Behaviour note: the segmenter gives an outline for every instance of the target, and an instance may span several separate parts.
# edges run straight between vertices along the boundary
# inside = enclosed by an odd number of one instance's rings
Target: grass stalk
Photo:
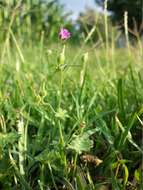
[[[129,38],[128,25],[128,13],[129,12],[125,11],[124,16],[124,25],[125,33],[126,43],[129,55],[130,55],[130,47]]]
[[[58,188],[55,181],[52,170],[50,163],[48,163],[48,165],[50,172],[52,180],[55,190],[58,190]]]
[[[24,122],[22,118],[21,117],[18,121],[18,126],[17,124],[18,132],[18,133],[20,136],[18,144],[19,154],[19,170],[21,175],[24,176],[25,174],[24,165],[25,155],[24,157],[25,152],[24,154],[25,149],[24,145],[25,139],[25,131]]]

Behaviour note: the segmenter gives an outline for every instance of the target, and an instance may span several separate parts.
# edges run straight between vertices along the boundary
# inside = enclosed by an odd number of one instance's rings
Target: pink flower
[[[61,28],[59,34],[60,39],[62,40],[66,40],[70,38],[71,37],[71,33],[66,29],[65,28]]]

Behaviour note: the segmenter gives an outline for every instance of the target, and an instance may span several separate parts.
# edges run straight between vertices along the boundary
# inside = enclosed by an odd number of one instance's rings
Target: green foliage
[[[93,140],[90,140],[89,137],[96,132],[94,131],[96,130],[85,130],[87,131],[83,131],[81,134],[77,135],[73,135],[70,143],[68,146],[68,148],[74,150],[76,153],[81,154],[82,152],[86,152],[90,151],[90,150],[93,146]]]
[[[41,43],[31,50],[26,49],[16,42],[19,47],[25,62],[20,59],[19,49],[16,49],[14,54],[10,48],[10,61],[8,56],[3,57],[4,62],[0,68],[0,79],[1,83],[0,92],[0,113],[1,111],[0,122],[1,129],[0,138],[0,152],[1,156],[0,173],[0,187],[3,189],[20,188],[35,189],[53,188],[57,189],[66,187],[68,189],[92,189],[100,187],[103,183],[107,184],[107,188],[120,189],[132,188],[136,182],[136,188],[140,188],[141,184],[141,177],[140,170],[142,150],[141,146],[142,142],[141,137],[142,128],[143,100],[142,82],[138,73],[142,68],[141,64],[136,65],[135,60],[141,56],[134,51],[132,55],[128,55],[126,50],[117,50],[114,56],[115,62],[113,62],[113,57],[108,57],[108,63],[104,50],[96,50],[94,54],[89,52],[87,47],[82,56],[82,53],[77,59],[77,47],[71,47],[67,45],[65,49],[65,61],[66,67],[62,70],[57,70],[58,58],[62,48],[56,49],[54,45],[49,48],[50,54],[47,51],[47,47],[43,46],[42,53],[42,57],[38,55],[41,49]],[[103,160],[98,166],[96,156]],[[73,58],[78,61],[78,67],[76,61],[70,64]],[[129,67],[127,62],[128,58],[132,64]],[[81,161],[82,156],[88,160]],[[136,90],[133,88],[136,83]],[[93,160],[90,162],[90,155]],[[5,51],[6,56],[9,51]],[[94,177],[96,171],[96,180]]]
[[[10,133],[3,134],[5,133],[0,133],[0,147],[3,148],[7,145],[10,144],[12,145],[14,142],[18,140],[19,136],[17,133],[10,132]]]
[[[1,59],[0,70],[0,175],[0,189],[65,189],[98,189],[103,187],[109,189],[129,189],[141,187],[142,148],[142,137],[143,97],[142,60],[143,56],[141,47],[126,49],[115,49],[114,35],[111,43],[98,49],[93,46],[87,46],[87,42],[91,40],[95,31],[95,25],[87,34],[81,47],[68,45],[68,41],[60,44],[46,45],[45,44],[43,35],[40,41],[33,42],[28,37],[28,43],[23,43],[11,26],[7,34],[6,41],[0,45],[0,55]]]
[[[22,1],[16,0],[8,1],[2,0],[1,3],[0,12],[1,10],[0,18],[1,36],[1,40],[8,37],[7,32],[11,29],[16,36],[20,37],[22,41],[28,42],[28,39],[31,39],[36,40],[34,39],[40,40],[42,35],[44,34],[44,36],[50,40],[56,40],[58,39],[57,35],[60,27],[64,25],[66,25],[65,26],[71,22],[67,20],[67,18],[68,14],[64,11],[64,6],[60,4],[58,0],[52,0],[48,1],[38,0],[33,1],[25,0],[26,1],[20,0]]]

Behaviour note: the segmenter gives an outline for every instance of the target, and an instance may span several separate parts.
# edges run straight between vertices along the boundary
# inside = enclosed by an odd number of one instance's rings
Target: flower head
[[[71,33],[66,29],[65,28],[61,28],[59,34],[60,39],[62,40],[66,40],[70,38],[71,37]]]

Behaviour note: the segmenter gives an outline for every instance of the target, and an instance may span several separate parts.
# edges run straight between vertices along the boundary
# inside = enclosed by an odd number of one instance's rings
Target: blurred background
[[[61,27],[65,27],[69,29],[72,33],[71,43],[78,43],[86,37],[94,26],[95,29],[93,34],[88,43],[96,43],[105,41],[105,36],[108,29],[108,41],[110,42],[114,35],[114,40],[117,46],[124,46],[125,21],[124,16],[126,11],[126,17],[128,28],[129,39],[134,43],[141,37],[143,36],[143,18],[142,14],[143,6],[142,0],[125,0],[123,1],[117,0],[55,0],[0,0],[0,31],[1,33],[0,38],[1,42],[7,38],[7,31],[11,30],[15,36],[19,38],[22,42],[33,41],[41,39],[41,35],[44,34],[45,41],[52,42],[56,42],[58,39],[58,32]],[[108,23],[108,28],[105,29],[105,22]]]

